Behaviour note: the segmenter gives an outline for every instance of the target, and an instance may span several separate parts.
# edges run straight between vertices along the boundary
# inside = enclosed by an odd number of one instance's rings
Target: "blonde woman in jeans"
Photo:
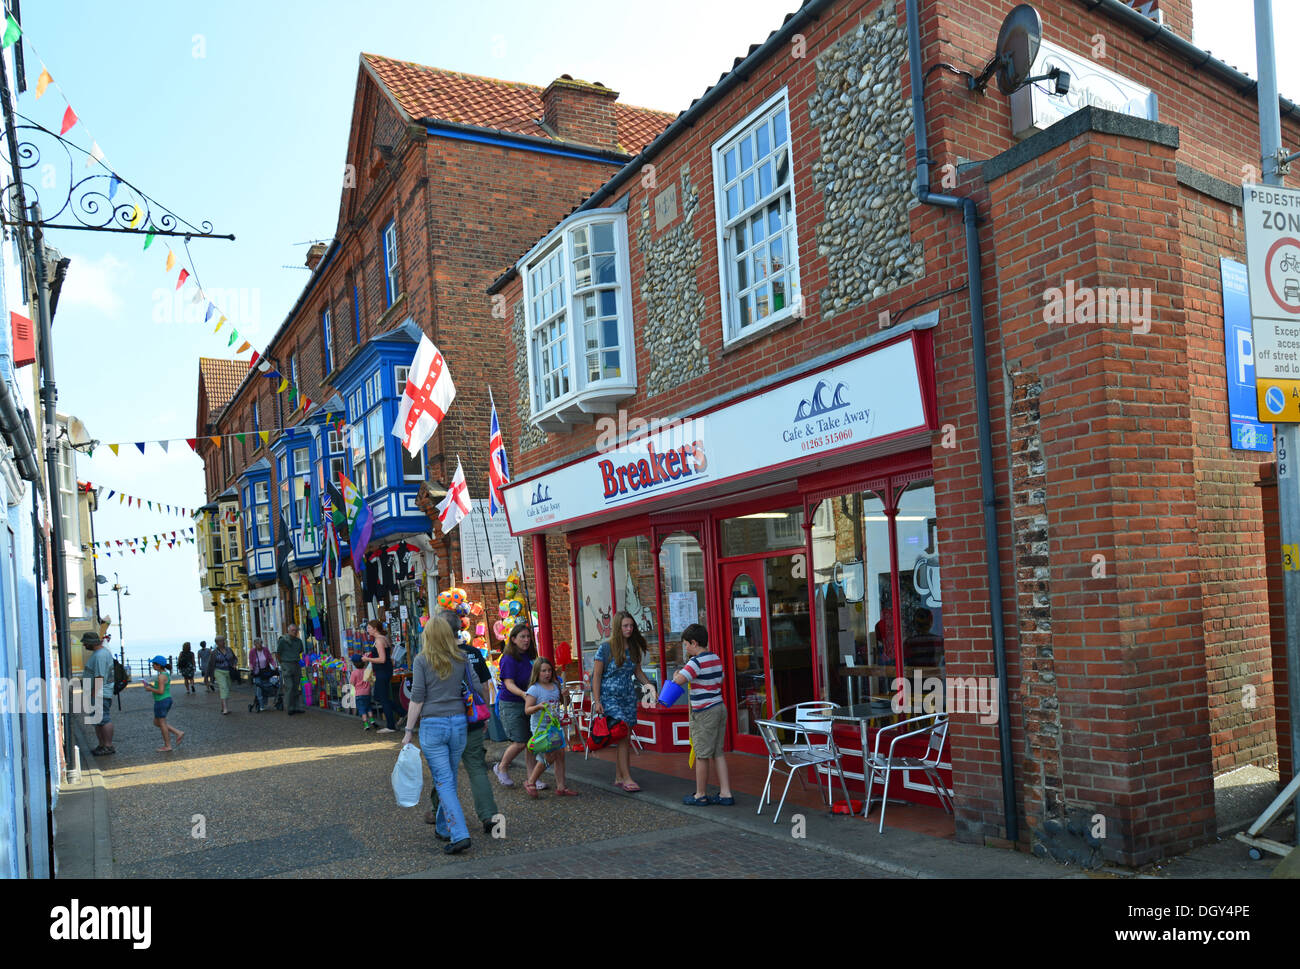
[[[439,798],[434,830],[439,839],[449,841],[443,848],[446,854],[457,854],[470,847],[469,831],[457,791],[457,770],[467,743],[467,722],[461,689],[463,684],[482,697],[482,685],[476,673],[457,644],[450,626],[438,617],[427,622],[421,637],[421,652],[413,664],[411,700],[403,743],[410,743],[418,724],[420,748],[429,766]]]

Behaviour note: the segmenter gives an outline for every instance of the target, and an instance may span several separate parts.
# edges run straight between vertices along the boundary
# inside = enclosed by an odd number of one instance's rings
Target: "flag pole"
[[[485,535],[485,542],[489,557],[489,562],[493,580],[494,588],[498,602],[500,601],[500,589],[498,579],[496,575],[495,560],[492,551],[490,540],[490,534],[487,522],[487,518],[484,510],[483,503],[480,501],[478,509],[483,526]]]

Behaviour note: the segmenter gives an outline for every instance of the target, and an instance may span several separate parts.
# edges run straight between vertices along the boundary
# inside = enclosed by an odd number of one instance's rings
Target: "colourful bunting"
[[[114,455],[117,456],[118,454],[118,444],[109,444],[108,446]]]
[[[143,218],[144,212],[138,205],[134,205],[132,217],[127,227],[134,229],[139,225]]]
[[[114,198],[121,184],[121,180],[115,173],[110,177],[109,190],[109,198],[111,202]]]
[[[37,82],[35,96],[38,101],[43,96],[48,86],[53,80],[47,69],[43,68]]]
[[[269,442],[269,432],[265,431],[258,432],[261,439],[262,444],[265,445]]]
[[[221,448],[221,441],[220,436],[211,436],[210,439],[216,447]]]
[[[196,452],[197,439],[191,439],[187,438],[186,443],[190,446],[191,450]]]
[[[169,248],[165,266],[165,271],[170,272],[175,263],[175,253]]]
[[[156,232],[151,222],[147,231],[143,249],[147,250],[151,245],[154,240]]]
[[[211,318],[215,311],[215,305],[209,301],[204,320],[205,324],[210,321]]]
[[[3,37],[0,41],[0,47],[7,49],[17,42],[22,32],[21,27],[12,15],[6,14],[6,24]]]
[[[140,451],[143,455],[145,452],[145,442],[136,442],[136,446]]]
[[[87,168],[91,167],[94,163],[103,161],[104,153],[98,144],[92,140],[92,147],[87,158],[85,166]]]
[[[235,351],[238,353],[242,353],[250,349],[250,345],[248,341],[243,341],[240,347]]]
[[[245,444],[245,433],[237,433],[235,436],[238,441],[241,445]]]
[[[187,269],[182,268],[179,274],[175,289],[178,290],[182,287],[184,283],[189,276],[189,273]]]
[[[250,359],[249,364],[249,369],[252,369],[258,362],[260,355],[256,350],[254,350]]]
[[[76,124],[78,120],[77,116],[70,105],[66,109],[63,117],[62,126],[60,133],[61,136],[66,134]]]
[[[288,385],[288,381],[287,378],[282,378],[276,392],[281,393],[285,390]]]
[[[233,345],[238,338],[238,331],[232,328],[228,342],[228,347]]]

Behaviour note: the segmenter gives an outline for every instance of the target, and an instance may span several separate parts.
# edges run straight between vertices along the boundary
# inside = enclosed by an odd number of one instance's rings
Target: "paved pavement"
[[[152,724],[152,698],[138,685],[130,686],[115,717],[117,756],[82,759],[95,777],[96,810],[85,802],[80,822],[60,818],[60,833],[70,840],[84,827],[86,848],[99,843],[93,874],[132,878],[312,877],[753,877],[852,878],[888,876],[1037,878],[1124,877],[1222,878],[1267,877],[1277,861],[1249,862],[1243,845],[1225,840],[1145,871],[1080,872],[1018,852],[967,845],[900,829],[877,834],[875,825],[821,811],[787,812],[778,826],[755,813],[756,799],[742,794],[735,808],[692,808],[679,803],[687,784],[667,775],[636,771],[644,791],[633,796],[611,787],[611,764],[569,756],[570,781],[582,797],[530,799],[522,789],[522,757],[512,771],[518,786],[507,790],[493,784],[504,837],[490,837],[471,824],[472,848],[461,856],[447,857],[423,820],[424,808],[400,809],[394,803],[389,779],[401,736],[364,733],[356,720],[318,710],[293,718],[274,712],[250,714],[248,688],[235,688],[229,716],[222,716],[216,694],[177,692],[169,721],[187,734],[177,752],[157,753],[162,738]],[[461,803],[472,816],[472,801],[462,772],[460,779]],[[489,744],[489,756],[498,756],[503,745]],[[111,839],[102,836],[105,816],[111,826]],[[70,841],[59,857],[74,856]]]
[[[581,798],[528,797],[520,785],[508,790],[493,785],[506,836],[494,839],[471,828],[473,847],[462,856],[446,857],[423,819],[424,809],[400,809],[394,804],[389,777],[401,737],[362,732],[357,721],[317,710],[291,719],[281,712],[247,713],[248,692],[235,688],[229,716],[222,716],[214,693],[176,694],[169,722],[187,733],[176,753],[156,753],[162,739],[152,724],[151,699],[140,686],[132,686],[123,694],[123,710],[114,712],[116,756],[92,758],[88,766],[101,768],[109,802],[115,872],[119,878],[428,876],[761,877],[855,878],[882,874],[858,862],[741,831],[729,831],[611,789],[576,781]],[[462,805],[472,814],[472,802],[461,774]],[[522,757],[514,777],[522,781]],[[499,756],[501,745],[488,745]]]

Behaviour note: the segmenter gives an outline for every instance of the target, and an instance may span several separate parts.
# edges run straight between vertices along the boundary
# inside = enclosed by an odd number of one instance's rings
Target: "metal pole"
[[[40,353],[42,406],[44,413],[47,478],[50,492],[48,502],[51,518],[51,554],[54,619],[61,666],[67,676],[71,676],[71,656],[67,611],[66,569],[61,512],[57,432],[57,394],[53,365],[52,331],[45,265],[45,250],[40,222],[39,203],[34,202],[30,208],[34,234],[33,259],[36,281]],[[69,766],[74,762],[71,712],[65,711],[65,753]]]
[[[1284,180],[1278,170],[1278,160],[1282,152],[1279,97],[1275,61],[1275,49],[1271,0],[1254,0],[1257,57],[1259,120],[1263,183],[1281,186]],[[1295,463],[1300,455],[1300,424],[1276,424],[1277,446],[1277,481],[1282,547],[1300,542],[1300,478]],[[1293,777],[1298,774],[1297,759],[1300,755],[1300,571],[1282,571],[1286,633],[1291,752]]]

